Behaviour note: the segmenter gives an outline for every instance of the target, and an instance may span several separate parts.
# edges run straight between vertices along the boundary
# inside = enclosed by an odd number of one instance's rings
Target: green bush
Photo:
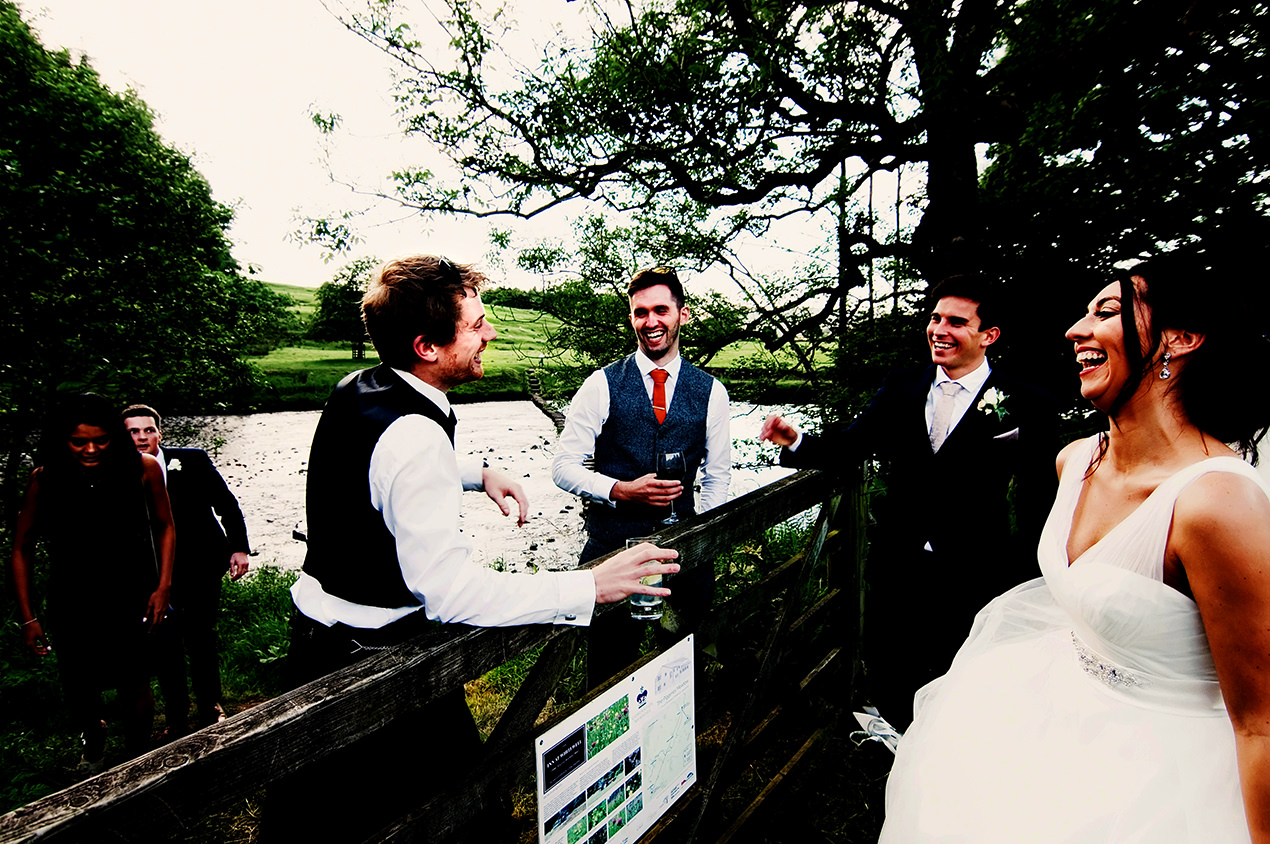
[[[0,812],[6,812],[65,787],[73,781],[67,770],[77,760],[80,749],[76,737],[70,734],[62,701],[55,659],[38,659],[22,648],[18,624],[11,622],[4,625],[4,642],[0,650],[0,769],[5,774],[0,779]]]
[[[289,641],[289,621],[292,605],[289,589],[298,576],[297,571],[262,565],[238,581],[226,581],[223,586],[218,631],[220,641],[223,695],[230,703],[272,698],[283,691],[282,666]]]

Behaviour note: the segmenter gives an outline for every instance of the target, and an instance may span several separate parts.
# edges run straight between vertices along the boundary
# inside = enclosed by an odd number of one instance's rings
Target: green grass
[[[301,346],[282,347],[252,361],[261,369],[268,383],[267,393],[260,399],[260,410],[317,409],[324,404],[334,386],[346,375],[352,371],[374,365],[379,362],[372,347],[367,347],[365,360],[353,359],[350,344],[305,342]]]
[[[268,282],[264,282],[265,286],[276,293],[291,297],[296,304],[290,309],[306,321],[317,308],[316,288]]]
[[[233,709],[275,696],[285,690],[281,670],[290,636],[288,625],[293,603],[289,591],[299,572],[271,566],[260,566],[238,581],[224,581],[222,588],[220,613],[217,626],[221,649],[221,671],[225,703]]]
[[[565,402],[589,371],[575,361],[552,358],[545,338],[561,324],[555,318],[540,311],[489,304],[487,314],[499,333],[483,354],[485,374],[481,380],[456,387],[450,394],[455,402],[521,399],[526,396],[526,373],[535,369],[540,375],[542,394]],[[353,359],[351,343],[302,341],[299,345],[279,349],[253,359],[269,385],[257,404],[261,410],[320,409],[339,380],[354,370],[376,365],[379,361],[373,346],[367,345],[364,360]],[[744,341],[725,347],[709,363],[709,369],[722,379],[736,399],[762,401],[796,400],[805,383],[799,376],[772,380],[772,368],[792,372],[796,367],[787,352],[769,353],[758,342]],[[314,289],[270,283],[270,288],[295,299],[294,311],[305,320],[317,306]],[[630,350],[613,349],[614,360]]]
[[[353,359],[351,343],[304,341],[301,345],[280,348],[252,361],[264,374],[270,388],[260,402],[262,410],[321,408],[338,381],[352,371],[380,363],[373,346],[367,345],[365,359]],[[482,356],[486,374],[481,380],[457,387],[449,394],[455,402],[520,399],[526,396],[525,377],[527,370],[540,366],[547,351],[545,336],[553,320],[540,312],[491,305],[488,315],[500,334]]]

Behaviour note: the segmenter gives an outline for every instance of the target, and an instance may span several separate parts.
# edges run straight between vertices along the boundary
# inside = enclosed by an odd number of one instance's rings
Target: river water
[[[455,448],[460,455],[478,455],[522,484],[530,501],[530,520],[521,528],[500,513],[482,492],[464,493],[461,529],[474,541],[474,560],[519,572],[533,566],[556,569],[575,565],[584,540],[579,499],[557,488],[549,475],[557,434],[551,421],[530,401],[461,404],[454,406],[459,419]],[[252,564],[298,568],[303,561],[305,544],[293,538],[293,531],[304,529],[304,491],[308,452],[320,410],[208,417],[199,444],[212,448],[214,461],[243,508],[253,552]],[[732,404],[733,462],[744,467],[775,458],[776,448],[756,443],[757,432],[770,408],[751,405]],[[771,465],[733,470],[731,494],[734,498],[790,473]]]

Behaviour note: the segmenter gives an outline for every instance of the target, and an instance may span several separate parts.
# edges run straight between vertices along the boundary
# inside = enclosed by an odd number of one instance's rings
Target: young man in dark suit
[[[782,464],[799,468],[847,466],[873,455],[884,465],[885,497],[874,505],[877,525],[868,560],[864,656],[871,698],[884,717],[902,731],[911,722],[913,692],[946,671],[979,609],[1000,592],[1037,575],[1036,545],[1056,487],[1057,415],[1052,401],[1043,391],[994,370],[987,361],[987,350],[1000,337],[992,286],[980,276],[953,276],[935,287],[926,333],[932,364],[890,373],[870,404],[845,431],[822,437],[804,435],[778,415],[767,418],[759,437],[783,446]]]
[[[178,538],[171,599],[174,610],[168,645],[158,668],[160,687],[164,700],[169,739],[188,733],[189,693],[186,686],[185,655],[188,651],[190,680],[197,705],[196,729],[225,718],[220,701],[221,687],[215,626],[219,605],[221,580],[227,570],[234,581],[247,572],[249,547],[244,517],[238,502],[204,450],[193,448],[161,448],[161,416],[148,405],[131,405],[123,411],[124,422],[137,450],[155,456],[163,467]]]

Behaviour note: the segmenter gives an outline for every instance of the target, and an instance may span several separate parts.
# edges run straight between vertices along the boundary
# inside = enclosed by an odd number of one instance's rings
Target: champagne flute
[[[674,480],[683,481],[686,474],[686,463],[682,452],[669,452],[667,453],[659,453],[657,457],[657,468],[656,477],[660,480]],[[677,524],[679,520],[673,499],[670,503],[670,515],[661,522],[668,525]]]

